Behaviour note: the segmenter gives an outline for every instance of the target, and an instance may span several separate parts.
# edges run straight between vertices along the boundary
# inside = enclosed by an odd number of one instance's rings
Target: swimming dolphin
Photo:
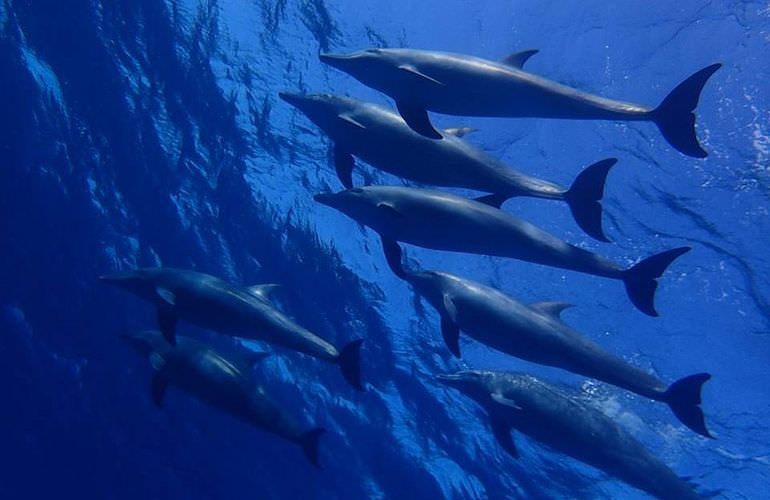
[[[159,267],[155,268],[143,268],[113,275],[101,276],[100,280],[127,290],[156,305],[160,329],[170,344],[175,345],[175,326],[178,318],[224,334],[266,342],[297,351],[340,366],[343,375],[348,382],[359,390],[363,390],[360,377],[360,349],[362,340],[353,340],[339,352],[335,346],[299,325],[269,303],[267,297],[275,285],[259,285],[248,288],[239,287],[207,274],[189,270]]]
[[[679,477],[632,436],[603,413],[578,396],[530,375],[500,372],[471,370],[437,376],[439,382],[458,390],[478,403],[489,414],[492,431],[502,448],[515,459],[519,457],[511,432],[513,428],[551,448],[598,469],[662,500],[692,500],[701,498],[687,482]]]
[[[352,188],[353,155],[374,166],[395,175],[421,183],[441,186],[467,188],[498,195],[482,197],[484,201],[499,206],[507,197],[522,196],[566,201],[576,221],[587,234],[601,241],[608,241],[602,230],[600,202],[607,174],[617,160],[613,158],[601,161],[586,168],[569,189],[516,171],[479,150],[457,136],[465,132],[458,129],[440,132],[444,140],[436,141],[414,132],[399,115],[381,106],[345,97],[326,94],[304,95],[281,93],[280,97],[300,110],[333,140],[335,167],[340,180],[346,188]]]
[[[696,136],[694,111],[705,83],[721,65],[714,64],[698,71],[679,85],[655,108],[598,97],[549,80],[523,70],[524,63],[537,51],[531,50],[515,53],[499,63],[465,55],[412,49],[368,49],[344,55],[320,54],[321,61],[349,74],[364,84],[380,91],[394,99],[401,114],[410,127],[427,137],[440,140],[442,136],[431,125],[426,110],[452,115],[499,117],[531,117],[654,122],[671,145],[686,155],[699,158],[707,156]]]
[[[245,361],[246,357],[227,356],[208,345],[184,336],[178,336],[176,346],[170,345],[159,331],[143,331],[122,335],[141,355],[148,357],[156,371],[152,380],[152,399],[160,409],[168,386],[175,386],[214,407],[258,427],[299,445],[307,458],[313,465],[318,466],[318,451],[319,439],[326,429],[320,428],[303,431],[285,411],[273,402],[251,373],[251,366]],[[252,359],[264,358],[265,353],[249,353]]]
[[[392,256],[401,252],[396,242],[400,241],[426,248],[512,258],[619,280],[623,281],[629,298],[638,309],[651,316],[657,316],[654,304],[654,294],[657,287],[657,279],[675,259],[691,249],[687,247],[672,249],[650,257],[627,269],[601,256],[569,244],[519,218],[501,210],[480,202],[443,192],[405,187],[381,186],[368,186],[334,193],[316,194],[315,200],[342,212],[379,233],[389,262],[398,260]]]
[[[695,432],[707,437],[712,437],[705,425],[704,416],[700,407],[702,386],[711,376],[705,372],[676,381],[669,388],[658,378],[626,362],[566,325],[560,318],[561,311],[573,305],[560,302],[541,302],[525,305],[495,289],[450,273],[434,271],[406,271],[401,268],[398,273],[439,312],[443,338],[448,348],[456,357],[460,358],[459,335],[461,330],[476,340],[494,349],[530,362],[556,367],[605,382],[668,405],[683,424]]]

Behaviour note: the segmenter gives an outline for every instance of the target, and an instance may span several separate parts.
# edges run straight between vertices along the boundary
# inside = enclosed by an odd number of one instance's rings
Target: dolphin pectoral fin
[[[406,276],[402,263],[402,250],[396,241],[381,236],[381,241],[386,260],[391,270],[397,277],[402,278]]]
[[[442,139],[441,134],[435,130],[430,121],[426,110],[400,100],[395,103],[400,114],[410,128],[416,132],[426,137],[433,139]]]
[[[353,187],[352,176],[352,171],[354,167],[354,157],[349,153],[342,150],[339,146],[335,145],[333,149],[333,154],[335,169],[338,177],[340,181],[346,189],[350,189]]]
[[[399,219],[399,220],[403,218],[403,214],[398,211],[393,205],[385,202],[381,202],[377,204],[377,208],[383,212],[383,213],[387,213],[389,217],[395,218]]]
[[[522,409],[515,401],[508,398],[499,393],[492,393],[491,396],[492,399],[499,404],[518,410]]]
[[[529,308],[557,320],[561,320],[561,314],[564,310],[576,306],[573,304],[564,302],[550,301],[544,301],[530,304]]]
[[[398,69],[405,72],[420,78],[422,80],[430,82],[439,85],[444,86],[444,83],[422,72],[413,65],[409,64],[403,64],[398,66]]]
[[[167,376],[165,370],[161,369],[160,371],[156,372],[152,379],[151,388],[152,399],[154,403],[158,408],[162,408],[165,393],[168,386],[169,385]]]
[[[275,290],[279,289],[281,285],[275,284],[259,284],[247,288],[248,291],[253,295],[263,300],[269,300]]]
[[[156,292],[159,297],[169,305],[173,306],[175,305],[176,297],[174,293],[167,289],[162,287],[157,287]]]
[[[468,134],[479,130],[471,127],[454,127],[450,128],[446,128],[442,130],[445,135],[451,135],[457,137],[463,137]]]
[[[528,61],[531,57],[540,51],[536,49],[531,49],[518,52],[511,54],[502,60],[501,63],[514,68],[518,69],[522,69],[524,64]]]
[[[357,128],[364,130],[366,129],[366,126],[359,122],[349,115],[347,114],[341,114],[337,116],[339,117],[338,118],[347,124],[352,125]]]
[[[167,307],[158,307],[157,312],[157,316],[159,327],[164,338],[170,345],[174,346],[176,345],[175,328],[177,321],[177,317],[171,309]]]
[[[512,197],[508,195],[498,194],[490,194],[474,198],[474,202],[475,201],[500,209],[503,203]]]
[[[445,294],[443,298],[443,310],[441,313],[441,325],[442,335],[445,342],[450,351],[455,357],[460,358],[461,356],[459,345],[459,335],[460,331],[457,322],[457,310],[455,305],[450,296]]]
[[[511,429],[510,425],[500,418],[491,417],[491,427],[493,434],[498,442],[506,452],[514,458],[518,459],[520,456],[513,440]]]

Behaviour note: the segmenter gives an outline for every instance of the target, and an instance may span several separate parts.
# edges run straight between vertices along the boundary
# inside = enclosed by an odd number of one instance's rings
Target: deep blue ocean
[[[675,471],[722,499],[770,498],[770,214],[770,5],[765,1],[356,0],[0,0],[0,436],[0,499],[357,499],[648,498],[644,493],[513,431],[521,458],[511,459],[493,438],[484,412],[470,399],[435,382],[433,375],[468,368],[523,371],[581,392]],[[563,321],[624,359],[670,382],[698,371],[713,374],[703,392],[703,407],[714,441],[687,431],[664,406],[614,387],[498,353],[462,335],[463,359],[454,359],[442,341],[437,312],[388,269],[376,233],[313,200],[313,193],[342,190],[334,171],[329,140],[308,118],[278,98],[278,92],[333,92],[393,107],[392,100],[318,60],[319,52],[348,52],[371,47],[406,47],[462,53],[495,60],[522,49],[539,49],[526,70],[594,94],[655,106],[685,77],[714,62],[724,65],[706,84],[697,111],[697,132],[708,158],[689,158],[669,146],[652,123],[431,116],[437,127],[476,127],[468,142],[528,174],[569,185],[582,168],[605,157],[620,158],[608,177],[603,206],[608,243],[596,242],[580,230],[564,204],[528,198],[513,198],[504,208],[572,243],[630,265],[639,258],[674,247],[693,246],[663,276],[656,300],[660,318],[647,317],[634,309],[617,282],[514,260],[405,247],[410,262],[475,279],[525,302],[552,300],[574,303]],[[274,353],[259,366],[257,375],[282,406],[306,426],[325,426],[316,470],[294,445],[221,413],[182,392],[171,389],[162,410],[150,398],[151,367],[118,339],[122,332],[156,327],[155,311],[148,303],[99,283],[98,276],[115,270],[160,265],[199,270],[241,284],[280,283],[280,307],[299,323],[339,345],[363,337],[362,370],[367,391],[354,391],[332,366],[258,342],[254,348]],[[403,185],[404,181],[357,161],[353,183]],[[228,338],[180,322],[179,333],[232,347]]]

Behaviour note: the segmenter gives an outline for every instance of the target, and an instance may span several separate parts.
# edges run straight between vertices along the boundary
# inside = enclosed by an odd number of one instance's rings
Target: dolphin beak
[[[303,102],[307,99],[304,95],[286,92],[279,92],[279,97],[284,101],[292,105],[293,106],[297,107]]]
[[[452,383],[450,382],[461,380],[461,376],[457,374],[439,374],[435,376],[436,380],[443,384],[448,385]]]
[[[319,54],[320,61],[324,63],[332,66],[339,69],[343,69],[343,65],[348,61],[354,59],[354,55],[350,54],[327,54]]]
[[[117,273],[119,274],[107,275],[102,275],[98,277],[99,281],[110,284],[119,284],[128,280],[135,276],[131,273]]]
[[[313,198],[315,201],[324,205],[332,207],[334,198],[335,200],[335,195],[332,193],[318,193],[313,196]]]

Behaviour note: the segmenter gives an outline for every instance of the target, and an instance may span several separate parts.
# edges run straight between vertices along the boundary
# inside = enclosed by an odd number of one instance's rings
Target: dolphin
[[[682,423],[695,432],[707,437],[712,437],[706,427],[703,413],[700,407],[702,386],[711,376],[706,373],[692,375],[675,382],[669,387],[656,377],[630,364],[569,327],[561,320],[560,313],[573,305],[561,302],[541,302],[525,305],[495,289],[450,273],[435,271],[400,271],[401,276],[440,313],[442,336],[448,348],[456,357],[460,358],[459,335],[461,330],[476,340],[494,349],[530,362],[559,368],[608,383],[645,397],[668,404]]]
[[[123,334],[123,338],[127,341],[143,356],[148,356],[155,371],[151,384],[153,401],[159,408],[163,406],[164,395],[169,385],[175,386],[210,405],[249,423],[299,445],[310,462],[318,468],[318,452],[319,438],[326,430],[318,427],[304,432],[289,415],[272,400],[251,373],[251,366],[245,355],[234,357],[225,355],[208,345],[184,336],[178,336],[176,345],[169,344],[160,331],[142,331]],[[266,353],[251,353],[250,358],[257,361]]]
[[[348,382],[359,390],[363,390],[360,377],[360,348],[363,341],[359,339],[348,343],[340,352],[335,346],[294,322],[270,303],[268,297],[276,285],[257,285],[249,288],[239,287],[213,276],[195,271],[161,267],[139,269],[100,277],[101,281],[123,288],[156,305],[159,325],[166,339],[171,345],[175,345],[175,327],[178,319],[225,334],[266,342],[297,351],[340,366],[343,375]]]
[[[439,382],[458,390],[475,401],[488,413],[493,434],[504,450],[514,458],[520,458],[510,431],[514,428],[556,451],[564,454],[598,469],[662,500],[692,500],[701,498],[689,483],[679,477],[625,430],[583,398],[527,374],[469,370],[436,376]]]
[[[694,111],[705,83],[722,64],[713,64],[695,73],[679,85],[655,108],[599,97],[549,80],[524,70],[523,65],[538,50],[530,50],[514,53],[500,63],[460,54],[409,49],[368,49],[348,54],[320,54],[321,61],[349,74],[364,84],[393,98],[403,119],[417,132],[434,139],[443,138],[430,123],[426,110],[451,115],[495,117],[534,117],[590,120],[651,121],[656,124],[665,138],[672,146],[685,155],[702,158],[707,156],[696,136]]]
[[[494,194],[480,199],[498,206],[510,197],[523,196],[564,201],[568,204],[577,223],[590,236],[601,241],[608,241],[602,229],[600,200],[603,196],[604,185],[609,169],[618,161],[612,157],[587,167],[577,178],[569,189],[556,184],[523,174],[484,153],[459,137],[466,133],[466,129],[448,129],[441,132],[443,140],[436,141],[414,132],[398,114],[377,105],[349,98],[327,94],[306,95],[279,93],[280,97],[301,111],[334,141],[333,156],[338,177],[346,188],[352,188],[352,172],[355,156],[378,168],[397,176],[421,183],[449,187],[466,188]]]
[[[379,233],[389,262],[396,262],[401,251],[396,242],[401,241],[425,248],[512,258],[623,281],[629,298],[638,309],[650,316],[658,316],[654,304],[654,294],[657,287],[657,279],[675,259],[691,248],[681,247],[656,254],[627,269],[599,255],[571,245],[513,215],[483,203],[443,192],[405,187],[383,186],[369,186],[333,193],[315,194],[315,200],[342,212]],[[398,275],[398,265],[390,265]]]

